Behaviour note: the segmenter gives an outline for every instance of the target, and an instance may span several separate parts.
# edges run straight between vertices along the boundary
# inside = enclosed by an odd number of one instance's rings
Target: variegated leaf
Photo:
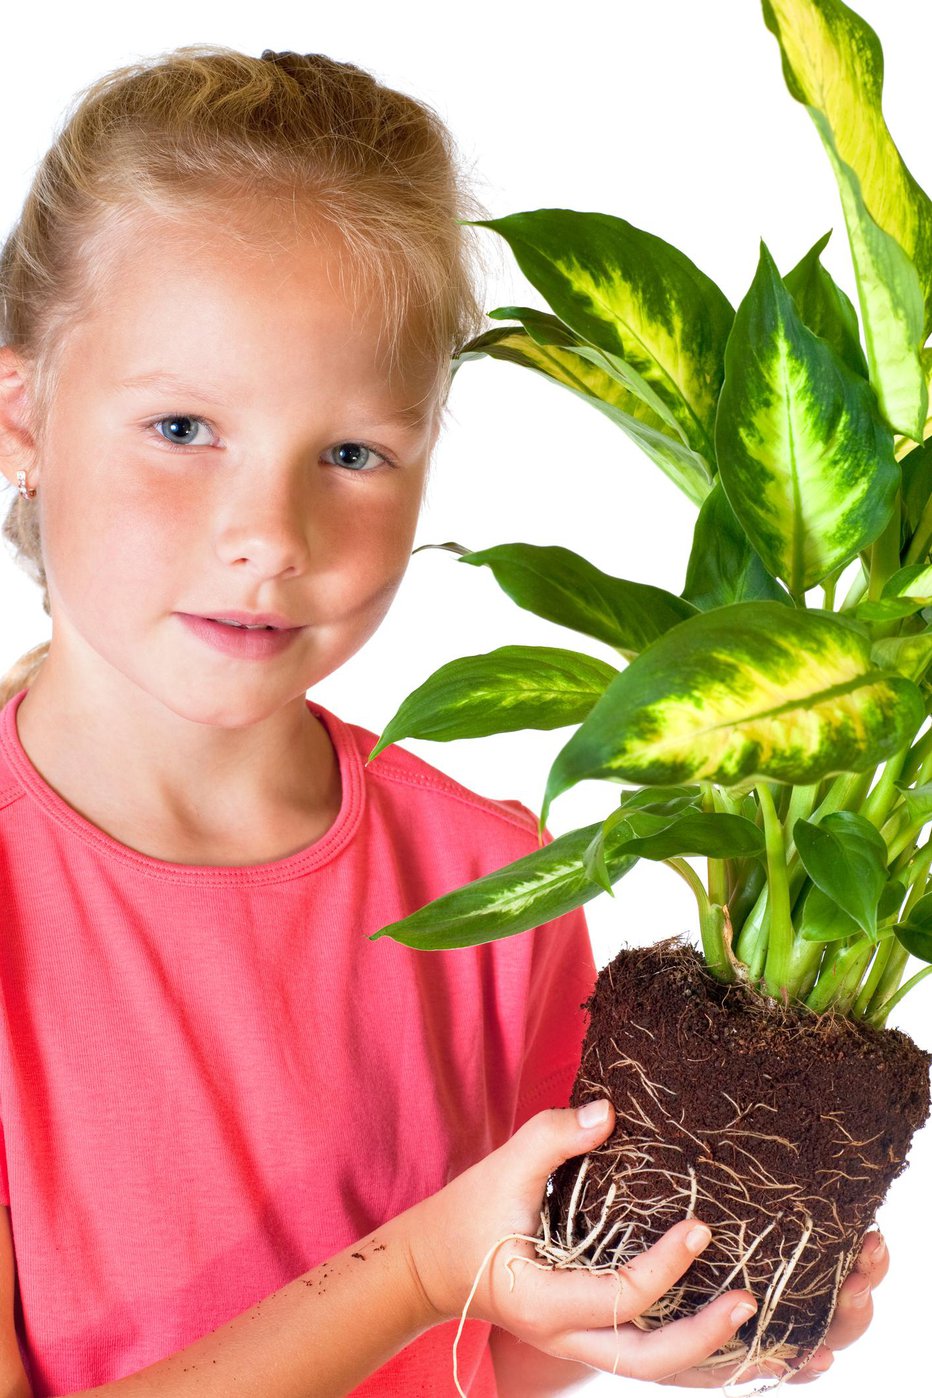
[[[869,636],[826,613],[786,607],[771,601],[738,603],[690,618],[662,636],[613,680],[586,719],[556,757],[548,777],[542,823],[554,797],[584,779],[603,779],[652,785],[708,780],[727,787],[767,779],[806,786],[838,772],[862,771],[879,764],[914,736],[926,716],[922,694],[910,680],[872,667]]]
[[[710,489],[714,472],[707,462],[683,440],[680,428],[666,406],[633,371],[622,373],[610,357],[581,342],[557,318],[538,313],[530,328],[506,327],[489,330],[463,346],[453,363],[454,373],[461,363],[486,356],[527,367],[570,390],[618,425],[694,503],[699,504]]]
[[[719,478],[732,508],[769,573],[783,580],[796,598],[850,561],[882,532],[894,506],[901,473],[892,451],[892,434],[879,419],[869,384],[840,360],[830,345],[804,325],[764,243],[754,280],[737,313],[726,351],[726,375],[719,402],[716,431]]]
[[[807,107],[820,133],[838,182],[856,273],[872,379],[887,420],[900,431],[921,440],[928,400],[917,354],[932,325],[932,203],[906,168],[888,130],[882,112],[883,55],[878,38],[866,21],[840,0],[763,0],[764,21],[779,42],[785,79],[791,95]]]
[[[853,372],[868,378],[868,365],[861,345],[857,315],[850,300],[821,263],[820,256],[831,236],[831,230],[821,238],[784,278],[785,287],[792,295],[801,319],[812,332],[829,342],[840,358]]]
[[[503,646],[489,653],[459,658],[442,666],[404,700],[367,758],[369,763],[388,745],[407,737],[445,741],[529,728],[546,730],[581,721],[618,672],[599,659],[573,651],[553,647]]]
[[[369,941],[385,936],[411,947],[424,950],[475,946],[507,937],[546,923],[586,903],[603,890],[585,874],[582,855],[601,826],[598,822],[560,836],[528,855],[436,899],[401,920],[387,925],[369,937]],[[609,840],[605,853],[610,880],[617,882],[637,861],[635,856],[620,853]]]
[[[734,313],[724,294],[688,257],[666,241],[611,215],[562,209],[540,209],[476,223],[499,233],[509,244],[521,270],[565,324],[585,340],[630,365],[671,410],[690,445],[710,462],[714,460],[713,433],[716,401],[722,378],[724,348]]]

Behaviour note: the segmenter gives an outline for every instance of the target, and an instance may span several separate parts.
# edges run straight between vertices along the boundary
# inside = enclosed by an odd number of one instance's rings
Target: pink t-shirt
[[[14,1318],[35,1398],[112,1382],[179,1350],[438,1189],[499,1145],[536,1111],[568,1103],[596,972],[584,915],[578,909],[532,931],[479,946],[428,952],[368,936],[434,898],[537,848],[536,818],[522,803],[480,796],[396,744],[364,766],[378,736],[307,700],[335,746],[342,783],[340,815],[320,840],[286,859],[246,866],[193,866],[157,860],[117,842],[67,804],[33,767],[18,738],[16,713],[24,688],[0,712],[0,1194],[10,1210],[18,1279]],[[453,1396],[452,1351],[458,1320],[426,1331],[355,1390],[364,1395]],[[495,1398],[487,1322],[467,1320],[458,1351],[459,1382],[475,1398]]]

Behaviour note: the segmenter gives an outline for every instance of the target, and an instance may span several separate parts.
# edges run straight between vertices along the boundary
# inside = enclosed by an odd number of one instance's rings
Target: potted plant
[[[480,222],[500,235],[552,313],[516,305],[489,312],[503,323],[461,348],[453,368],[483,357],[511,360],[563,385],[610,417],[698,507],[682,593],[610,576],[565,547],[507,543],[474,552],[452,542],[436,546],[490,572],[517,605],[616,649],[624,669],[575,650],[511,645],[443,665],[403,701],[368,759],[402,737],[448,739],[576,725],[547,775],[539,849],[375,932],[420,949],[464,947],[524,932],[608,892],[640,857],[665,862],[696,894],[701,952],[682,937],[621,951],[599,974],[571,1106],[599,1093],[613,1099],[617,1127],[601,1147],[555,1172],[542,1212],[536,1251],[553,1265],[612,1270],[693,1209],[713,1228],[713,1242],[640,1325],[689,1314],[739,1280],[758,1296],[759,1310],[711,1364],[802,1363],[819,1345],[863,1236],[929,1111],[929,1054],[886,1022],[891,1010],[932,968],[906,976],[910,956],[932,964],[932,765],[932,441],[928,386],[932,364],[932,205],[903,164],[881,115],[882,52],[875,32],[840,0],[763,0],[763,19],[777,39],[789,92],[809,109],[838,180],[861,315],[819,261],[827,233],[783,276],[763,242],[755,275],[736,311],[707,275],[671,244],[612,215],[545,208]],[[551,839],[544,827],[553,800],[584,778],[620,783],[621,799],[606,819]],[[835,590],[850,564],[857,570],[841,597]],[[707,858],[706,884],[686,860]]]

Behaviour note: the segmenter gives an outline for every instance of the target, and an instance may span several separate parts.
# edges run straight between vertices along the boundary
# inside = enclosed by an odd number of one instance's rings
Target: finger
[[[511,1265],[522,1257],[529,1257],[531,1250],[527,1244],[504,1253],[497,1264],[497,1273],[492,1280],[493,1292],[505,1318],[507,1328],[513,1328],[509,1318],[516,1312],[518,1322],[531,1338],[550,1339],[553,1335],[571,1330],[596,1329],[624,1324],[653,1306],[683,1274],[710,1240],[710,1230],[694,1218],[683,1220],[665,1232],[657,1242],[629,1262],[610,1271],[592,1273],[583,1268],[546,1268]],[[512,1283],[500,1274],[505,1265],[520,1282],[509,1304],[504,1295]]]
[[[860,1338],[870,1323],[873,1313],[872,1290],[885,1276],[889,1266],[889,1260],[881,1234],[875,1231],[866,1236],[856,1263],[840,1290],[835,1313],[825,1337],[825,1345],[834,1350],[844,1348]]]
[[[749,1292],[728,1292],[693,1315],[663,1325],[646,1333],[630,1323],[620,1327],[616,1335],[611,1328],[569,1332],[560,1339],[559,1352],[562,1357],[575,1359],[604,1371],[650,1381],[677,1380],[723,1346],[748,1318],[746,1311],[736,1314],[736,1308],[744,1301],[756,1308]],[[697,1385],[720,1387],[722,1379],[720,1371],[712,1385]]]
[[[786,1380],[788,1384],[803,1384],[812,1382],[829,1369],[834,1361],[834,1356],[831,1350],[821,1345],[806,1364],[796,1371],[794,1375]]]
[[[853,1272],[865,1273],[869,1276],[872,1289],[882,1281],[889,1269],[889,1257],[884,1239],[878,1230],[872,1230],[863,1240],[861,1249],[854,1265]]]

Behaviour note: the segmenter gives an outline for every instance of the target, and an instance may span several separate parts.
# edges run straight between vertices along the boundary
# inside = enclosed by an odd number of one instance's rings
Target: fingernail
[[[732,1324],[737,1325],[751,1317],[757,1311],[757,1304],[752,1302],[744,1301],[737,1304],[732,1311],[730,1317]]]
[[[686,1247],[693,1253],[698,1253],[707,1245],[711,1238],[711,1231],[706,1225],[697,1225],[690,1230],[687,1234],[685,1240]]]
[[[577,1109],[577,1121],[579,1126],[588,1129],[605,1123],[608,1119],[609,1103],[607,1099],[603,1098],[588,1103]]]
[[[825,1373],[831,1366],[833,1362],[833,1357],[831,1352],[822,1355],[808,1366],[808,1371],[814,1375],[819,1375]]]
[[[878,1262],[882,1260],[886,1252],[886,1246],[885,1241],[882,1235],[877,1233],[878,1241],[874,1248],[873,1257],[873,1262]]]
[[[850,1305],[857,1307],[861,1307],[865,1305],[870,1294],[871,1288],[869,1282],[865,1282],[858,1290],[852,1292],[850,1298]]]

